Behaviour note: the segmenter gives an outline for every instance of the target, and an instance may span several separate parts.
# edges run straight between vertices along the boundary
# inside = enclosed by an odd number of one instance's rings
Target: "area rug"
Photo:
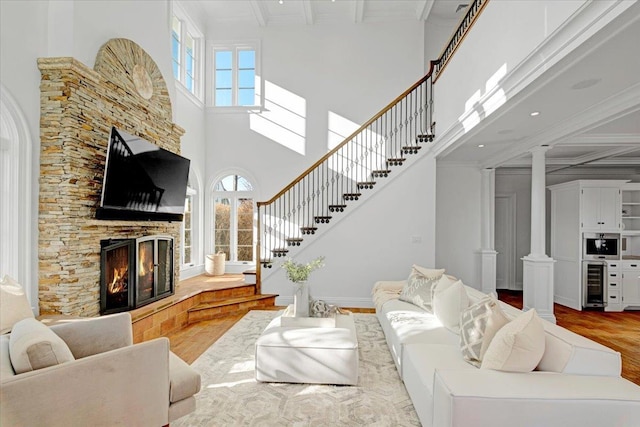
[[[191,414],[171,423],[171,427],[186,426],[394,426],[419,426],[420,424],[410,399],[400,379],[384,338],[381,328],[374,314],[353,314],[359,343],[359,377],[357,386],[311,385],[305,384],[261,383],[255,380],[254,364],[255,342],[264,329],[278,312],[270,311],[250,311],[191,365],[202,375],[202,389],[197,396],[197,410]]]

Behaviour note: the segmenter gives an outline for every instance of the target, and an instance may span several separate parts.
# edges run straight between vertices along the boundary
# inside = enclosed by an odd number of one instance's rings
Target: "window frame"
[[[256,217],[257,213],[256,190],[252,180],[245,174],[238,172],[230,172],[222,175],[216,179],[213,183],[211,194],[211,215],[212,221],[210,231],[211,247],[214,252],[218,250],[216,246],[216,199],[229,199],[229,203],[231,207],[230,214],[230,230],[229,253],[232,255],[225,261],[226,265],[241,266],[252,266],[256,264],[257,229]],[[239,246],[238,237],[238,209],[243,199],[251,199],[252,203],[252,259],[247,261],[240,261],[237,259]],[[217,184],[230,175],[241,176],[251,185],[252,190],[247,191],[243,190],[216,190]]]
[[[174,38],[173,23],[175,17],[180,23],[179,48],[179,60],[178,64],[179,74],[178,78],[173,77],[177,83],[176,87],[189,95],[194,96],[200,103],[203,102],[205,81],[204,76],[205,55],[204,54],[204,36],[197,26],[181,6],[177,3],[173,3],[173,10],[170,28],[171,28],[172,52],[171,58],[172,66],[172,72],[176,61],[173,56],[173,42]],[[193,39],[192,59],[193,58],[192,73],[189,77],[187,70],[187,62],[188,56],[187,49],[187,38]],[[193,85],[191,89],[187,86],[188,77],[192,78]]]
[[[211,43],[208,49],[208,61],[207,84],[210,89],[207,92],[207,105],[212,109],[218,112],[231,112],[263,110],[264,100],[262,92],[262,81],[260,69],[261,65],[260,46],[260,41],[230,41],[228,42],[219,42]],[[232,51],[231,85],[232,99],[231,105],[225,106],[220,106],[216,105],[216,52],[221,51]],[[254,51],[254,104],[250,105],[238,105],[239,93],[239,51]]]

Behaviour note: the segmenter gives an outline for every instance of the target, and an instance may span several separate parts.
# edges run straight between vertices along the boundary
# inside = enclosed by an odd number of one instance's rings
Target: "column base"
[[[528,310],[534,308],[540,317],[553,323],[556,323],[553,301],[554,299],[554,266],[555,260],[549,257],[531,254],[522,258],[523,262],[523,310]]]
[[[477,252],[480,256],[481,276],[481,288],[482,292],[487,294],[496,293],[497,257],[498,252],[492,249],[482,249]]]

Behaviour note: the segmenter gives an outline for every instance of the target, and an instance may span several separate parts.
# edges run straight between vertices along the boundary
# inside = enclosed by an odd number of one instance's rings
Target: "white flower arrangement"
[[[295,283],[305,282],[313,271],[323,266],[324,266],[324,256],[321,256],[306,264],[297,263],[290,259],[286,260],[282,265],[282,266],[286,271],[287,278],[291,281]]]

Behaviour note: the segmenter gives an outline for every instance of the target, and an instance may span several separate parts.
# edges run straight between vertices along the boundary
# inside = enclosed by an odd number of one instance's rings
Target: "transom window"
[[[253,187],[250,181],[241,175],[232,174],[221,179],[214,185],[214,240],[215,252],[225,252],[228,262],[236,262],[249,263],[254,261],[254,244],[255,240],[254,225],[254,210]]]
[[[222,46],[214,47],[213,61],[214,71],[214,77],[213,104],[218,107],[253,106],[259,105],[259,96],[257,88],[257,55],[255,47],[244,45],[240,46]]]

